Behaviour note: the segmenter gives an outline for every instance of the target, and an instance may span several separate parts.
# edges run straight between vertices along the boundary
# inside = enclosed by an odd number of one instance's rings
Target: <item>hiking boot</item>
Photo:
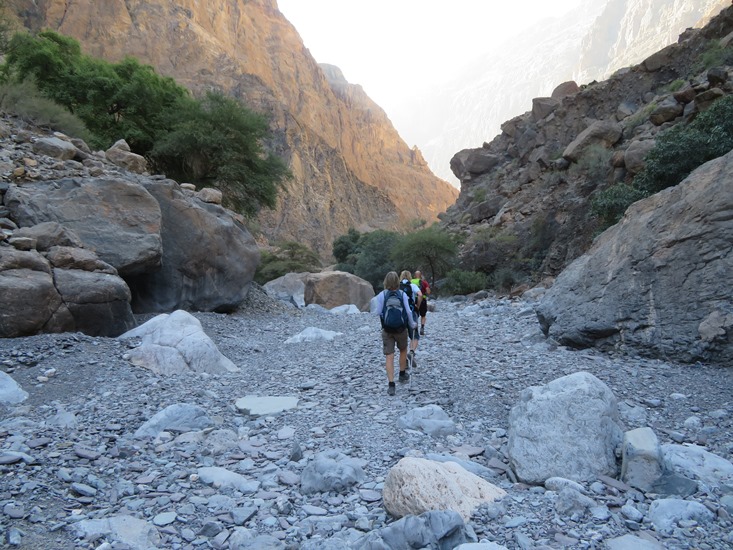
[[[396,391],[395,383],[393,382],[389,382],[388,385],[388,392],[387,392],[389,396],[394,396]]]
[[[420,335],[425,335],[425,329],[424,325],[422,325],[420,331]]]
[[[411,365],[413,369],[417,369],[418,365],[417,360],[413,350],[411,360]]]
[[[410,379],[410,375],[405,371],[400,371],[399,376],[399,381],[402,382],[406,382]]]

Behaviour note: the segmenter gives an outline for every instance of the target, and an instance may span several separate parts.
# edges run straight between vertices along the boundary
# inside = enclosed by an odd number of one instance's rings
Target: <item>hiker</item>
[[[415,272],[415,278],[412,279],[412,283],[418,286],[422,295],[422,299],[418,305],[418,310],[420,318],[420,334],[425,336],[425,330],[426,316],[428,308],[427,303],[428,296],[431,292],[430,286],[426,278],[422,274],[419,270]]]
[[[388,395],[395,396],[394,365],[395,344],[399,352],[399,382],[405,382],[409,380],[409,375],[406,370],[407,364],[408,333],[406,328],[417,330],[416,320],[409,314],[410,308],[407,296],[399,288],[399,278],[396,272],[392,271],[385,276],[383,284],[385,290],[377,296],[376,309],[382,324],[382,336],[383,350],[386,357],[386,369],[388,380]]]
[[[410,307],[410,315],[416,323],[414,329],[411,328],[408,332],[410,343],[410,350],[407,357],[407,362],[408,368],[417,368],[417,363],[415,358],[415,354],[419,343],[420,336],[417,324],[418,315],[417,311],[423,298],[418,286],[411,282],[411,275],[409,271],[405,270],[400,273],[400,288],[407,296]]]

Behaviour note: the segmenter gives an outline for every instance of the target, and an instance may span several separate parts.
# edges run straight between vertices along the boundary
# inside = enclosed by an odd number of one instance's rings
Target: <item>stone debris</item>
[[[24,400],[0,405],[0,531],[4,544],[21,549],[274,549],[460,548],[685,549],[715,550],[733,545],[732,372],[714,365],[684,365],[620,354],[570,350],[540,336],[537,321],[525,313],[530,303],[519,299],[437,300],[436,311],[428,315],[428,335],[421,339],[418,368],[394,398],[387,395],[378,319],[369,314],[332,315],[325,309],[286,307],[254,285],[244,308],[232,314],[193,313],[220,353],[234,361],[241,371],[160,374],[132,365],[128,357],[135,340],[67,333],[0,339],[0,370],[28,395]],[[615,450],[617,473],[577,478],[572,461],[559,461],[558,472],[537,484],[519,481],[511,465],[511,412],[530,388],[573,384],[568,375],[582,378],[584,388],[597,388],[605,403],[618,403],[618,430],[651,429],[659,442],[664,469],[649,489],[635,487],[636,465],[627,465],[628,483],[621,482],[622,439]],[[421,499],[425,512],[396,518],[388,510],[385,493],[390,473],[402,460],[424,460],[444,470],[460,471],[474,489],[488,482],[506,496],[479,504],[454,491],[452,509]],[[284,346],[288,336],[314,326],[349,336]],[[426,430],[400,420],[421,409],[453,427],[449,430]],[[566,401],[580,415],[591,409],[590,398]],[[537,432],[540,438],[556,437],[558,430],[546,417],[547,427]],[[647,457],[645,444],[626,456]]]

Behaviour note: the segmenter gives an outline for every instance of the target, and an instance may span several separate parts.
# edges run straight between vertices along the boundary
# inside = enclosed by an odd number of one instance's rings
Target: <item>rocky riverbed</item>
[[[693,443],[729,461],[733,452],[731,429],[733,371],[722,366],[681,364],[626,355],[567,350],[543,339],[531,303],[487,298],[479,302],[437,301],[417,353],[418,365],[408,383],[398,383],[396,396],[388,397],[378,320],[372,314],[335,314],[319,309],[290,310],[255,290],[238,314],[194,314],[222,353],[242,370],[228,374],[159,376],[129,363],[129,352],[136,342],[69,333],[0,340],[0,365],[29,395],[22,403],[0,406],[0,531],[7,546],[26,549],[225,548],[347,548],[366,534],[397,524],[385,509],[380,494],[386,474],[403,456],[452,456],[472,461],[509,495],[498,502],[478,508],[466,528],[489,549],[489,541],[510,548],[649,548],[714,549],[733,547],[729,485],[702,483],[686,499],[710,510],[710,518],[687,518],[661,533],[650,521],[649,510],[657,495],[641,492],[609,478],[582,485],[585,505],[561,507],[559,491],[517,483],[512,471],[505,471],[509,412],[523,390],[580,371],[589,372],[609,386],[618,400],[625,429],[650,426],[662,443]],[[336,450],[361,463],[366,477],[345,492],[301,492],[302,472],[320,451]],[[135,432],[158,412],[174,404],[194,405],[204,410],[213,425],[181,434],[167,430],[152,438],[135,437]],[[456,425],[454,435],[432,437],[419,430],[399,428],[397,420],[413,409],[433,404],[442,408]],[[235,404],[247,395],[297,397],[297,406],[276,414],[252,417]],[[342,333],[330,341],[284,343],[309,327]],[[220,467],[241,475],[247,487],[207,480],[205,473]]]

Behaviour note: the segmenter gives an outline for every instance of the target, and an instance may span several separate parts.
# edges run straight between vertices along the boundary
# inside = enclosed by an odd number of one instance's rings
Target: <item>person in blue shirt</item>
[[[414,332],[417,328],[417,323],[411,314],[408,299],[404,292],[400,292],[408,323],[408,326],[397,332],[392,332],[382,329],[382,337],[383,351],[386,358],[386,369],[388,380],[388,395],[395,396],[394,363],[395,345],[399,351],[399,380],[404,383],[410,379],[407,370],[408,327]],[[400,280],[396,272],[390,271],[385,277],[383,284],[385,290],[377,296],[376,307],[376,312],[381,317],[384,307],[385,299],[390,291],[399,291]]]

